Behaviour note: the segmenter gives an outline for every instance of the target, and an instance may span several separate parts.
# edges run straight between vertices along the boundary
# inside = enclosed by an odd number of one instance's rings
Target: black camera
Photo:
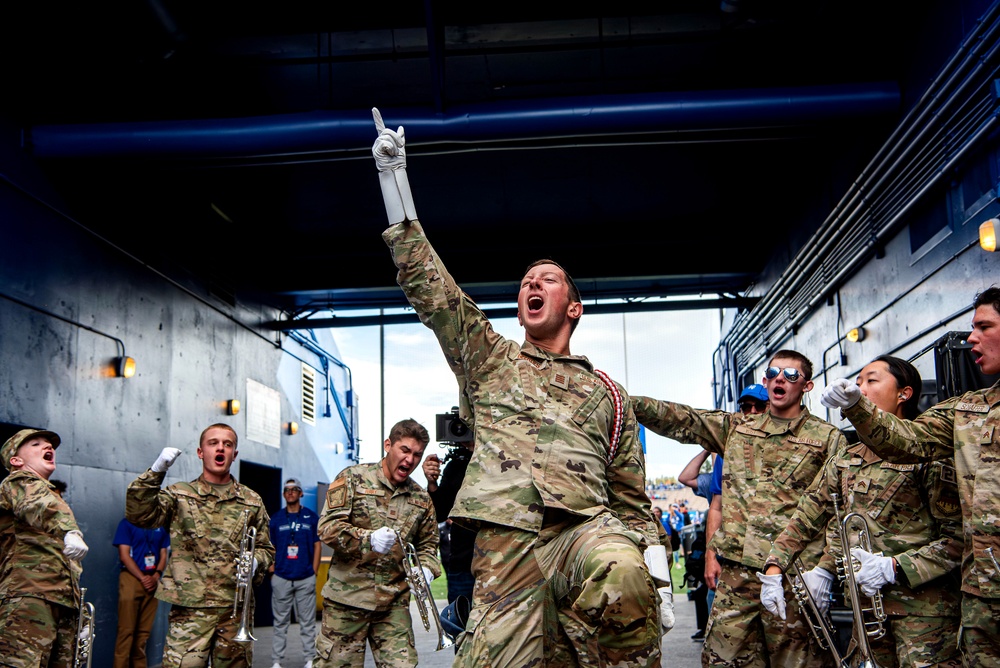
[[[465,422],[458,417],[458,407],[453,407],[450,413],[437,414],[436,419],[436,441],[443,443],[463,443],[473,441],[473,432]]]

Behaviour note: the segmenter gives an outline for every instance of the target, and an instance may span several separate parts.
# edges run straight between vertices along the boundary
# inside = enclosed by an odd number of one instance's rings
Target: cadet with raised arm
[[[472,568],[475,578],[473,606],[465,633],[460,636],[456,666],[659,666],[661,629],[657,590],[643,557],[648,553],[654,574],[669,584],[666,551],[660,543],[645,486],[644,460],[636,423],[625,392],[582,356],[570,354],[569,340],[583,312],[580,294],[567,272],[551,259],[532,263],[521,280],[517,316],[526,333],[523,344],[503,338],[448,272],[418,223],[407,181],[403,129],[385,129],[375,109],[378,138],[373,149],[390,225],[383,235],[398,269],[397,281],[422,321],[433,330],[460,386],[460,415],[475,432],[475,447],[451,514],[454,521],[478,529]]]
[[[731,413],[719,410],[703,410],[646,397],[632,398],[638,420],[654,432],[684,443],[695,443],[725,458],[721,497],[722,526],[713,536],[708,547],[715,550],[721,569],[707,627],[702,665],[777,666],[820,666],[829,664],[831,659],[812,643],[810,627],[795,607],[789,608],[787,621],[766,612],[759,602],[761,583],[770,577],[756,571],[762,570],[772,542],[795,511],[800,496],[821,469],[826,457],[845,441],[843,435],[833,425],[810,414],[802,402],[805,393],[811,389],[812,364],[798,351],[782,350],[773,354],[763,380],[769,401],[767,410],[761,414]],[[821,541],[812,548],[814,561],[822,548]]]
[[[194,481],[176,483],[161,489],[167,471],[181,453],[178,448],[165,447],[152,466],[129,485],[126,495],[126,519],[142,528],[169,527],[171,556],[156,592],[157,599],[171,604],[162,668],[183,668],[211,665],[215,668],[251,668],[253,661],[253,643],[234,641],[241,622],[241,613],[234,616],[237,591],[237,560],[247,525],[256,531],[251,577],[254,584],[259,584],[273,561],[275,552],[269,538],[269,518],[261,498],[256,492],[238,483],[229,471],[237,455],[237,434],[228,424],[212,424],[201,433],[197,453],[202,462],[202,474]]]
[[[56,468],[56,450],[62,441],[56,432],[34,429],[22,429],[0,446],[0,459],[10,473],[0,484],[0,665],[12,668],[67,667],[72,665],[78,639],[79,615],[81,596],[79,581],[82,569],[79,563],[89,551],[72,511],[49,481]]]
[[[785,572],[800,550],[818,536],[826,534],[826,549],[818,565],[802,575],[821,613],[826,614],[839,559],[844,559],[842,541],[845,536],[854,547],[859,542],[858,528],[865,527],[872,550],[866,551],[857,546],[849,551],[863,565],[855,578],[862,595],[861,601],[851,601],[851,587],[844,587],[850,605],[873,606],[870,597],[879,591],[886,618],[883,637],[867,639],[872,656],[880,667],[961,666],[958,639],[960,593],[959,568],[963,545],[958,491],[953,459],[924,465],[886,463],[862,442],[843,446],[827,462],[819,479],[801,498],[795,514],[775,542],[767,562],[769,575]],[[915,367],[903,359],[882,355],[863,368],[856,380],[862,394],[886,411],[906,420],[916,417],[922,378]],[[832,500],[837,494],[840,518],[856,512],[864,518],[842,537]],[[778,615],[784,604],[783,591],[768,592],[766,585],[761,598],[773,598],[764,606]]]
[[[963,521],[964,546],[962,564],[961,639],[965,666],[1000,666],[1000,457],[996,454],[1000,439],[1000,381],[989,388],[971,391],[938,403],[911,421],[904,420],[879,409],[850,379],[839,379],[825,389],[821,401],[828,408],[839,408],[855,427],[861,440],[886,461],[901,463],[954,459]],[[1000,288],[993,286],[978,294],[974,301],[973,330],[967,338],[974,361],[986,375],[1000,374]]]
[[[381,668],[403,668],[418,665],[409,603],[411,591],[403,561],[407,558],[400,543],[412,545],[427,585],[442,571],[437,557],[440,536],[430,495],[410,476],[418,467],[429,440],[427,429],[413,419],[405,419],[395,424],[384,442],[384,456],[380,462],[355,465],[344,469],[329,487],[319,522],[319,538],[334,551],[327,582],[322,591],[324,602],[322,630],[317,642],[315,668],[363,668],[366,643],[370,645],[375,662]]]

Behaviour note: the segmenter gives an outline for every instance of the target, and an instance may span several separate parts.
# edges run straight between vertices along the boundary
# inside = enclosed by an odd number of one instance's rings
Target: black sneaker
[[[705,633],[704,630],[700,630],[690,637],[694,641],[703,641],[705,637]]]

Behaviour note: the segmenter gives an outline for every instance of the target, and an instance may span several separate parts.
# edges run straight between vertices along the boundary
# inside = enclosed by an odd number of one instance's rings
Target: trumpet
[[[835,629],[831,620],[821,613],[802,576],[799,559],[795,559],[790,565],[795,577],[786,573],[791,590],[802,613],[810,624],[812,633],[820,648],[831,653],[837,668],[847,668],[848,664],[841,657],[834,640]]]
[[[93,603],[83,601],[88,589],[80,588],[80,603],[79,618],[73,666],[77,668],[90,668],[91,664],[93,643],[95,636],[95,629],[94,625],[95,609]]]
[[[256,529],[250,525],[250,510],[244,510],[244,528],[239,552],[236,559],[236,592],[232,617],[236,618],[239,612],[240,620],[240,625],[233,639],[236,643],[248,643],[256,640],[250,630],[249,612],[252,604],[253,555],[255,547]]]
[[[403,552],[403,568],[419,612],[425,630],[430,631],[430,622],[433,617],[438,639],[436,651],[454,646],[454,640],[444,631],[437,608],[429,586],[424,575],[422,566],[412,543],[404,542],[398,531],[396,531],[397,541]]]
[[[871,604],[867,607],[862,601],[862,594],[856,580],[856,574],[861,568],[860,564],[850,553],[851,547],[858,547],[871,553],[871,537],[867,521],[864,516],[854,512],[848,513],[841,521],[836,494],[832,494],[833,503],[838,522],[839,532],[843,555],[837,562],[838,577],[844,581],[850,594],[853,617],[853,637],[858,651],[852,665],[858,668],[879,668],[871,650],[869,639],[878,639],[885,635],[885,625],[886,615],[883,605],[882,594],[878,590],[871,599]],[[857,536],[856,540],[852,544],[851,536]]]

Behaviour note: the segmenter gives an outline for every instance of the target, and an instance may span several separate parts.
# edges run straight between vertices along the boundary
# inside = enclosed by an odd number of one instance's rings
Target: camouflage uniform
[[[585,357],[549,353],[527,342],[522,345],[499,336],[481,311],[457,285],[427,241],[418,222],[391,225],[382,236],[393,252],[399,283],[422,322],[433,329],[460,387],[460,415],[474,427],[476,446],[450,516],[457,522],[479,530],[472,569],[476,580],[469,622],[460,639],[456,666],[578,665],[659,666],[659,623],[655,585],[644,566],[641,548],[658,543],[656,524],[645,489],[644,459],[635,420],[624,391],[622,439],[610,465],[608,461],[615,412],[612,396]]]
[[[1000,382],[990,388],[974,391],[938,403],[912,421],[901,420],[878,409],[865,397],[842,412],[856,427],[860,439],[888,461],[904,463],[954,458],[963,522],[964,547],[962,562],[962,618],[961,641],[965,663],[972,666],[1000,666],[1000,630],[995,612],[1000,608],[1000,456],[996,452],[1000,439]]]
[[[232,617],[236,592],[236,563],[243,535],[245,511],[249,511],[249,524],[256,530],[254,556],[258,564],[253,584],[259,584],[273,561],[275,551],[269,537],[269,518],[259,494],[232,479],[227,485],[212,485],[201,477],[191,482],[175,483],[161,490],[165,474],[147,470],[129,485],[126,497],[126,519],[141,528],[170,527],[171,556],[156,593],[156,598],[172,604],[163,664],[164,668],[206,666],[211,656],[213,668],[249,668],[252,664],[252,643],[237,643],[233,641],[241,619]]]
[[[63,555],[64,537],[68,531],[79,531],[73,512],[65,501],[54,492],[54,485],[28,469],[13,472],[0,483],[0,665],[15,668],[45,666],[72,666],[75,649],[80,601],[79,580],[82,570],[77,562],[69,560]]]
[[[895,666],[959,666],[961,662],[957,644],[960,602],[958,569],[962,550],[960,507],[953,460],[931,464],[893,464],[883,461],[862,442],[837,451],[825,464],[824,472],[800,500],[798,510],[775,543],[767,564],[778,564],[785,572],[801,548],[826,530],[827,548],[818,565],[831,573],[838,573],[837,560],[843,558],[842,540],[831,497],[837,493],[841,520],[849,511],[861,514],[867,523],[872,552],[881,552],[898,560],[896,583],[881,588],[884,610],[889,617],[883,638],[868,640],[876,662],[884,668]],[[859,543],[853,530],[847,536],[852,546]],[[870,600],[865,596],[860,604],[870,607]]]
[[[696,409],[684,405],[642,397],[633,397],[633,406],[640,423],[657,433],[684,443],[695,443],[725,458],[722,486],[722,525],[712,538],[708,547],[715,550],[723,568],[707,627],[702,665],[759,666],[819,666],[831,664],[830,654],[821,652],[811,641],[811,627],[795,606],[788,606],[785,622],[768,612],[760,605],[760,585],[755,572],[762,571],[773,541],[795,511],[800,496],[813,481],[828,455],[847,442],[839,430],[805,410],[792,420],[774,419],[769,412],[755,415]],[[811,545],[804,561],[814,565],[822,548],[822,539]],[[786,582],[786,599],[792,596]]]
[[[430,496],[419,484],[409,478],[396,488],[386,479],[380,462],[346,468],[329,487],[318,525],[319,538],[334,550],[327,582],[323,588],[324,606],[322,632],[317,641],[316,668],[364,666],[366,640],[370,642],[373,655],[379,666],[415,666],[417,659],[409,607],[409,586],[403,564],[404,556],[399,544],[383,555],[371,548],[370,536],[374,530],[384,526],[397,530],[402,541],[413,545],[420,564],[439,576],[442,570],[437,557],[439,535],[436,518]]]

